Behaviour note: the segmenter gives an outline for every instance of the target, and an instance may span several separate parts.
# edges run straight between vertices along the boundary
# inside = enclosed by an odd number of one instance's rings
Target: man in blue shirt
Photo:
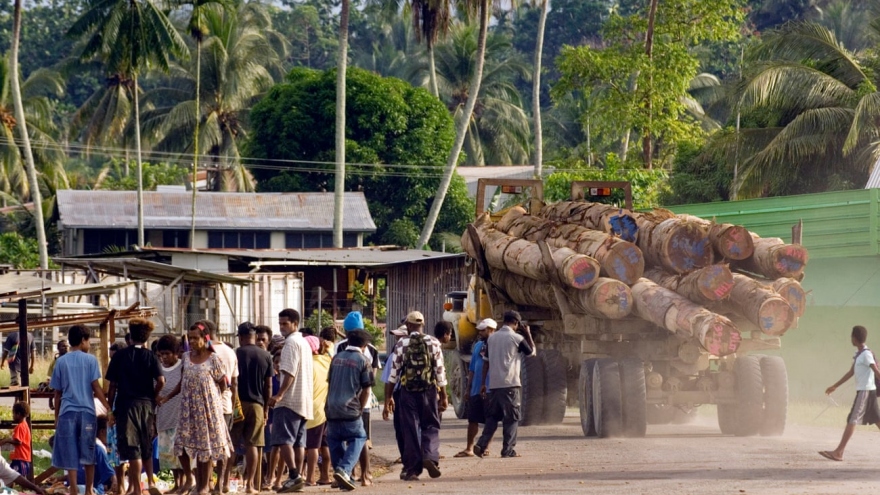
[[[497,328],[497,323],[492,318],[486,318],[478,323],[476,328],[479,332],[480,340],[473,346],[468,373],[469,393],[467,400],[467,409],[468,423],[466,448],[453,457],[474,457],[473,448],[476,436],[479,432],[479,425],[486,422],[484,399],[481,394],[482,387],[488,387],[488,377],[482,382],[485,357],[485,343],[488,338]]]
[[[56,429],[56,440],[52,455],[52,464],[55,468],[66,470],[70,484],[70,495],[77,495],[77,471],[80,465],[84,466],[85,480],[85,495],[93,495],[93,484],[95,469],[96,415],[94,398],[98,398],[104,407],[109,411],[110,407],[99,384],[100,372],[97,359],[88,353],[90,333],[89,329],[82,325],[74,325],[67,331],[71,351],[57,359],[50,384],[54,391]]]

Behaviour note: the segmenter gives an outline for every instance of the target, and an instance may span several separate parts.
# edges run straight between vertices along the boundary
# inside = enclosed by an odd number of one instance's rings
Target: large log
[[[599,263],[591,257],[576,252],[568,248],[558,248],[552,254],[551,266],[547,266],[542,259],[541,251],[536,243],[517,237],[511,236],[490,227],[490,222],[486,222],[487,216],[483,216],[474,223],[489,266],[493,268],[505,270],[532,279],[547,283],[557,280],[567,287],[584,290],[594,284],[599,275]],[[479,255],[467,234],[467,240],[463,239],[462,246],[473,259]]]
[[[694,303],[683,296],[661,286],[646,278],[642,278],[631,287],[634,304],[633,313],[642,318],[684,339],[696,338],[704,349],[713,355],[722,356],[735,353],[742,339],[735,325],[727,318]]]
[[[727,298],[733,286],[733,275],[726,264],[715,264],[694,271],[686,275],[670,274],[658,268],[650,269],[645,272],[644,277],[699,304],[708,304]]]
[[[497,229],[515,237],[521,237],[533,242],[544,241],[554,248],[570,248],[576,252],[592,257],[599,263],[601,276],[617,279],[627,284],[632,284],[642,276],[645,264],[642,254],[636,245],[596,230],[591,230],[577,225],[555,222],[536,216],[528,215],[522,208],[513,208],[506,213],[496,225]]]
[[[628,210],[611,205],[581,201],[562,201],[557,203],[544,206],[538,214],[547,219],[567,223],[572,223],[592,230],[596,230],[614,235],[626,241],[635,242],[638,237],[638,228],[635,220]]]
[[[754,245],[754,251],[751,257],[735,263],[733,267],[761,275],[769,279],[775,279],[785,277],[802,280],[804,270],[809,258],[808,252],[804,246],[796,244],[786,244],[781,238],[762,238],[753,233],[751,233]]]
[[[648,264],[676,273],[685,273],[712,264],[714,257],[713,250],[709,240],[708,229],[697,223],[682,219],[665,210],[658,209],[653,212],[634,214],[639,228],[638,246],[642,251]]]
[[[804,314],[806,307],[806,294],[801,285],[797,280],[790,278],[780,278],[771,282],[771,287],[782,297],[789,303],[794,313],[795,317],[800,317]]]
[[[738,313],[754,324],[764,333],[768,335],[778,336],[782,335],[794,324],[795,314],[788,301],[775,292],[772,288],[764,285],[746,275],[734,273],[734,285],[727,303]]]
[[[720,224],[690,215],[678,215],[679,218],[696,223],[703,226],[708,229],[710,241],[714,249],[717,256],[725,260],[742,260],[751,256],[754,250],[754,244],[750,232],[745,228],[741,226],[730,224]]]
[[[576,311],[600,318],[618,319],[629,315],[632,309],[632,296],[629,287],[625,284],[617,280],[606,278],[599,278],[593,286],[585,290],[565,289],[561,291],[567,299],[567,303]],[[493,269],[491,272],[492,282],[505,293],[516,304],[540,307],[559,311],[560,306],[552,285],[517,275],[506,271]]]

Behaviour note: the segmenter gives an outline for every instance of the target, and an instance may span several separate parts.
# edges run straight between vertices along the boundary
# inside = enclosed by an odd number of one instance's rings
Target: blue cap
[[[346,317],[343,322],[343,327],[346,332],[357,330],[363,330],[364,328],[363,315],[358,311],[351,311]]]

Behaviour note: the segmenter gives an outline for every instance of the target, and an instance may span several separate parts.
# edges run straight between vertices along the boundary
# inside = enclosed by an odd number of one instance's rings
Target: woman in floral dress
[[[179,456],[185,479],[189,478],[191,471],[191,459],[196,461],[196,490],[199,495],[207,495],[209,491],[209,481],[212,462],[227,459],[230,455],[231,440],[223,417],[221,393],[226,387],[224,373],[219,360],[210,345],[207,326],[202,322],[196,322],[190,329],[187,335],[191,352],[184,354],[182,376],[179,384],[168,396],[160,398],[161,404],[181,393],[180,416],[174,443],[174,453]]]

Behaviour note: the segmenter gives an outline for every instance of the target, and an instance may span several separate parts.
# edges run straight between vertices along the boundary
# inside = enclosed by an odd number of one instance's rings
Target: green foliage
[[[304,320],[303,325],[304,327],[312,329],[317,336],[323,328],[335,325],[335,321],[330,313],[322,309],[321,311],[315,310],[310,316]]]
[[[0,235],[0,264],[8,264],[12,265],[17,269],[34,269],[39,268],[40,264],[37,242],[35,238],[25,238],[17,232],[5,232]]]
[[[355,68],[347,71],[346,191],[363,191],[378,229],[369,241],[376,243],[391,243],[412,246],[417,238],[410,235],[413,226],[421,226],[440,180],[442,168],[454,137],[452,118],[440,102],[423,89],[415,88],[397,79],[383,77]],[[276,171],[254,170],[262,191],[325,191],[333,189],[336,70],[320,71],[299,68],[291,71],[284,82],[273,87],[251,112],[252,131],[246,146],[246,154],[255,158],[325,162],[321,164],[292,164],[290,172],[280,174]],[[438,223],[440,228],[461,232],[472,215],[472,204],[467,197],[464,180],[456,176]]]
[[[182,185],[189,171],[186,167],[180,165],[164,163],[150,163],[144,162],[142,166],[144,190],[155,190],[158,185]],[[123,169],[124,161],[113,157],[106,166],[108,173],[103,182],[99,183],[97,188],[107,190],[137,190],[137,177],[135,173],[125,174]],[[135,165],[133,160],[130,160],[129,167],[134,170]]]
[[[574,159],[552,162],[547,165],[567,171],[561,172],[555,172],[546,178],[544,189],[545,200],[552,202],[570,199],[571,183],[576,180],[609,181],[629,181],[632,187],[633,207],[637,209],[657,207],[661,205],[661,198],[667,189],[667,181],[670,175],[664,170],[648,170],[636,168],[623,168],[613,155],[606,158],[606,168],[602,169],[589,167],[582,161]],[[622,191],[615,191],[609,199],[612,203],[624,205],[624,197]]]
[[[732,181],[733,173],[731,165],[722,153],[713,153],[711,157],[699,157],[702,151],[700,147],[692,145],[681,145],[679,149],[673,166],[673,170],[668,182],[669,190],[662,196],[661,203],[665,205],[702,203],[720,201],[729,199],[729,192]]]
[[[379,347],[384,343],[384,335],[382,329],[376,325],[368,318],[364,318],[364,326],[366,331],[370,334],[372,338],[372,342],[371,342],[374,346]]]

